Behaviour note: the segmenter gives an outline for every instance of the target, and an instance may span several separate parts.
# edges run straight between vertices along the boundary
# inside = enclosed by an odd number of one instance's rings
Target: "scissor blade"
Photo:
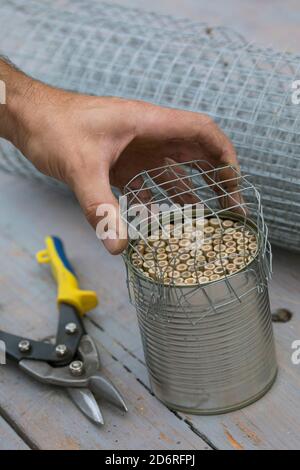
[[[97,398],[103,398],[123,411],[127,412],[128,409],[122,396],[113,384],[105,377],[99,373],[91,377],[89,382],[89,386],[92,391]]]
[[[97,424],[104,425],[104,420],[101,412],[92,392],[85,388],[75,388],[67,387],[67,391],[69,395],[73,401],[84,414],[91,420]]]

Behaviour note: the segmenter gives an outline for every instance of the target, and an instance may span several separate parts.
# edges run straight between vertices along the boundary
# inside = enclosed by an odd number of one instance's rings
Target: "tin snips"
[[[62,241],[56,237],[47,237],[45,249],[37,253],[37,259],[39,263],[49,263],[54,277],[58,286],[57,300],[59,313],[59,319],[55,344],[45,342],[35,341],[0,331],[0,340],[5,341],[7,357],[18,362],[19,367],[36,380],[47,384],[64,387],[73,401],[87,417],[97,424],[104,424],[103,416],[97,402],[98,398],[104,399],[115,405],[123,411],[128,411],[125,402],[118,390],[101,372],[100,358],[94,341],[86,332],[82,320],[83,315],[97,306],[98,302],[96,293],[92,291],[80,290],[75,272],[66,255]]]

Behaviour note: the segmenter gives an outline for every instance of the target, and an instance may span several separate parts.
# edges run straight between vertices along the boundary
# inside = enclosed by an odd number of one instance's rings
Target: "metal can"
[[[173,409],[198,414],[218,414],[238,409],[253,402],[266,393],[275,380],[277,369],[266,272],[270,261],[266,255],[266,240],[260,237],[258,232],[258,248],[253,260],[243,269],[218,280],[202,285],[185,284],[181,286],[166,285],[147,278],[130,263],[130,256],[126,257],[129,290],[131,298],[136,308],[142,339],[146,362],[153,391],[157,398]],[[258,230],[254,224],[250,224],[249,229],[253,231]],[[240,219],[237,215],[231,214],[233,222]]]

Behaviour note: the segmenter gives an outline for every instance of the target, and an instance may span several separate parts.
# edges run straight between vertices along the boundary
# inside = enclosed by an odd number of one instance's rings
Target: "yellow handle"
[[[98,302],[97,294],[93,291],[80,290],[75,272],[68,259],[65,253],[62,241],[57,237],[52,237],[48,236],[45,240],[46,248],[43,250],[38,252],[36,256],[38,263],[50,263],[52,272],[58,286],[58,292],[57,299],[58,303],[66,303],[74,306],[81,315],[83,315],[97,306]]]

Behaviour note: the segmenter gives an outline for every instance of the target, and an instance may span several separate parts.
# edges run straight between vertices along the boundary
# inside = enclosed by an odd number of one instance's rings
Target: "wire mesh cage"
[[[265,216],[270,229],[270,238],[274,243],[295,250],[300,250],[300,218],[299,107],[292,102],[292,83],[299,78],[299,54],[281,53],[249,44],[238,34],[227,28],[213,28],[185,19],[177,19],[91,0],[87,1],[67,0],[58,3],[50,2],[11,0],[0,5],[0,49],[28,73],[50,84],[85,93],[100,95],[111,95],[148,100],[158,104],[210,114],[220,125],[236,146],[243,171],[255,177],[255,184],[260,187],[265,208]],[[39,173],[8,144],[1,141],[2,160],[0,164],[3,169],[41,177]]]
[[[253,185],[233,167],[212,168],[205,161],[174,164],[141,173],[128,184],[125,193],[127,202],[124,206],[123,217],[129,228],[129,246],[124,257],[127,268],[128,286],[131,300],[136,308],[153,392],[171,408],[198,413],[215,413],[224,412],[244,406],[261,396],[273,383],[277,371],[267,284],[271,274],[271,251],[259,193]]]
[[[153,286],[163,291],[167,287],[180,286],[204,289],[207,284],[223,280],[234,295],[233,299],[240,299],[230,282],[230,277],[241,270],[252,269],[252,263],[256,262],[260,268],[260,276],[256,283],[263,289],[271,276],[271,251],[259,193],[252,183],[231,166],[214,167],[203,161],[192,161],[184,164],[175,163],[141,173],[131,180],[125,188],[126,203],[121,215],[129,228],[129,245],[125,257],[126,263],[134,272],[136,281],[143,277]],[[214,302],[206,295],[208,307],[215,311]],[[158,293],[157,298],[157,310],[161,312],[160,299],[164,298]],[[137,285],[132,287],[138,298],[140,292]],[[143,302],[152,310],[154,303]],[[134,303],[135,295],[131,298]],[[180,304],[181,310],[185,306]]]

